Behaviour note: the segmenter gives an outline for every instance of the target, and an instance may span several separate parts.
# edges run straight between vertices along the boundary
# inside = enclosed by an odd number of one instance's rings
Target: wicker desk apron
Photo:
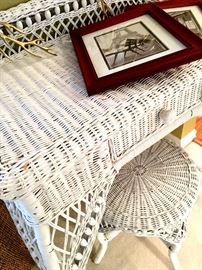
[[[110,183],[114,176],[114,168],[118,171],[123,164],[194,115],[202,112],[202,60],[125,85],[99,95],[88,97],[76,58],[68,34],[68,27],[84,21],[82,14],[87,14],[87,19],[92,20],[92,12],[96,13],[97,19],[103,19],[94,4],[79,8],[76,1],[71,5],[60,0],[54,1],[34,0],[6,12],[0,12],[0,21],[5,20],[13,22],[34,36],[39,37],[39,29],[47,38],[47,42],[55,45],[57,57],[46,55],[40,59],[32,58],[23,52],[16,55],[11,48],[10,53],[15,60],[11,62],[1,58],[0,69],[0,136],[0,199],[17,202],[28,224],[33,226],[37,223],[47,223],[63,209],[83,196],[87,191],[91,190],[107,179]],[[169,123],[162,120],[158,115],[162,109],[175,111],[175,116]],[[114,9],[119,13],[124,6],[123,2],[115,2]],[[59,23],[56,28],[54,22]],[[75,24],[75,17],[78,19]]]

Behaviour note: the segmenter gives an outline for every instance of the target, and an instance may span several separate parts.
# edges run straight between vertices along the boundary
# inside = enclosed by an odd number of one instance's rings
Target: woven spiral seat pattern
[[[134,232],[141,235],[151,235],[158,236],[170,242],[178,241],[182,238],[184,230],[183,226],[190,209],[197,197],[199,185],[199,180],[197,176],[196,169],[194,165],[185,152],[171,142],[166,140],[162,140],[148,149],[128,163],[122,167],[113,184],[107,199],[107,205],[102,224],[101,230],[126,230]]]

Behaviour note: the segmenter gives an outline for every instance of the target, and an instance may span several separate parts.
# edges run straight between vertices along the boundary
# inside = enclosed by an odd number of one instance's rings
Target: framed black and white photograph
[[[150,56],[156,55],[169,49],[168,47],[141,21],[140,22],[132,23],[124,27],[120,27],[119,29],[113,30],[95,37],[95,41],[106,64],[109,69],[113,69],[117,67],[126,65],[130,63],[134,63],[136,61],[145,59]]]
[[[98,77],[99,78],[133,67],[134,67],[159,58],[185,49],[186,47],[179,39],[174,36],[167,30],[154,18],[148,14],[144,14],[136,18],[132,18],[128,20],[101,29],[82,36],[82,40]]]
[[[72,41],[89,95],[95,94],[128,82],[171,68],[184,64],[202,57],[202,40],[157,6],[153,4],[144,4],[131,9],[124,13],[87,26],[76,29],[71,32]]]

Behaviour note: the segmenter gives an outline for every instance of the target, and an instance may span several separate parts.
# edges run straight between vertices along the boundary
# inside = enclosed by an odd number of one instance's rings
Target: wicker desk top
[[[133,120],[133,118],[140,118],[146,113],[159,106],[159,109],[163,103],[177,93],[178,96],[183,94],[183,90],[193,84],[198,85],[202,75],[201,61],[194,62],[178,69],[176,75],[176,70],[171,70],[166,73],[162,73],[130,84],[121,86],[117,90],[108,91],[103,94],[88,97],[85,87],[72,46],[67,37],[64,37],[54,43],[58,56],[46,56],[42,59],[38,59],[27,56],[10,63],[4,63],[1,67],[1,98],[0,102],[1,110],[1,145],[0,152],[2,169],[8,171],[19,162],[23,164],[31,157],[46,149],[50,148],[52,145],[61,143],[65,141],[69,143],[70,159],[79,158],[81,154],[93,148],[95,144],[100,144]],[[79,137],[79,146],[76,142],[77,137]],[[130,112],[128,106],[132,106]]]
[[[66,141],[69,145],[69,149],[70,159],[79,158],[81,154],[93,148],[95,144],[100,144],[105,140],[117,132],[136,117],[141,118],[143,114],[159,106],[170,97],[183,94],[184,88],[192,84],[200,81],[202,73],[201,61],[195,62],[177,70],[177,76],[175,70],[173,70],[123,86],[118,89],[101,94],[89,97],[87,95],[84,84],[71,43],[64,37],[56,43],[57,57],[52,56],[48,56],[42,59],[37,59],[27,56],[20,60],[9,63],[4,63],[1,67],[1,98],[0,102],[1,106],[1,132],[2,132],[0,153],[1,159],[1,167],[4,171],[8,171],[19,162],[23,164],[33,156],[49,148],[53,145]],[[78,136],[79,146],[74,142]],[[127,110],[130,105],[132,106],[131,111]]]
[[[185,88],[194,83],[197,84],[202,77],[202,68],[201,61],[195,62],[175,71],[170,71],[123,86],[116,90],[107,92],[103,94],[88,97],[85,88],[71,43],[64,37],[56,43],[56,49],[58,57],[48,56],[42,59],[37,59],[27,56],[22,59],[9,63],[4,63],[1,67],[1,98],[0,102],[1,114],[1,119],[0,123],[1,129],[1,169],[4,173],[11,172],[14,167],[16,175],[16,168],[23,166],[35,156],[48,153],[53,146],[64,144],[68,153],[68,158],[72,163],[74,159],[80,158],[96,145],[100,144],[107,139],[113,136],[113,134],[126,127],[132,122],[134,118],[141,118],[146,112],[150,111],[158,106],[160,108],[163,102],[175,95],[182,95]]]
[[[108,169],[112,168],[108,144],[109,140],[113,139],[121,131],[127,132],[133,124],[137,133],[139,132],[138,141],[144,140],[149,127],[145,125],[141,126],[136,125],[144,116],[155,110],[160,110],[164,106],[169,103],[172,98],[185,97],[184,104],[178,104],[185,110],[199,102],[202,95],[201,91],[202,73],[202,60],[194,62],[183,67],[162,73],[122,86],[115,90],[98,95],[88,97],[72,46],[67,35],[54,40],[57,56],[45,56],[41,59],[25,56],[10,63],[5,61],[1,63],[0,82],[0,129],[1,133],[0,148],[0,199],[7,199],[23,198],[26,194],[24,187],[28,181],[34,180],[35,185],[39,185],[40,181],[51,181],[56,171],[73,171],[75,166],[87,158],[90,153],[103,148],[103,155],[107,155]],[[191,95],[187,97],[187,91],[192,88],[197,90],[195,96]],[[123,143],[118,136],[115,140],[117,144]],[[128,134],[125,144],[132,140]],[[5,17],[5,13],[0,13],[0,17]],[[190,99],[187,106],[185,99]],[[99,176],[94,183],[99,182]],[[101,154],[97,154],[97,158],[101,157]]]

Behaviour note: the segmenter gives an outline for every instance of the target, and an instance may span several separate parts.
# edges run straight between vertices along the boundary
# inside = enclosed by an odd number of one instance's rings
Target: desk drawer
[[[112,158],[113,161],[117,161],[121,159],[126,153],[130,151],[133,147],[150,138],[156,134],[158,130],[164,129],[169,126],[174,126],[172,130],[176,128],[173,123],[193,108],[198,104],[202,103],[202,86],[201,82],[194,85],[190,90],[190,88],[177,95],[177,94],[171,99],[164,100],[164,102],[154,109],[146,113],[140,118],[134,119],[131,124],[131,125],[121,130],[111,139],[109,144]],[[187,115],[185,121],[189,119]],[[158,133],[158,137],[160,138]]]

